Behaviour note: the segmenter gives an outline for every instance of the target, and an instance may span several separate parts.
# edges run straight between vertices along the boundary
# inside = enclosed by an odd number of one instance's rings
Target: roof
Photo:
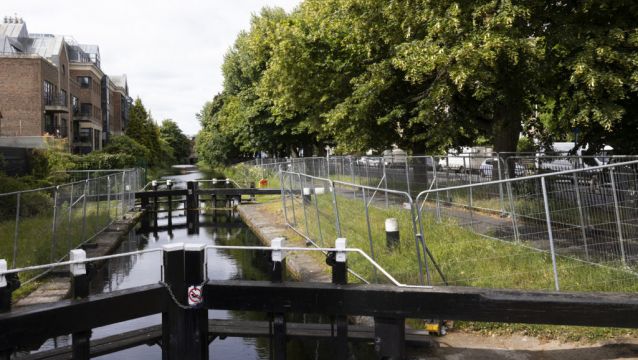
[[[31,42],[27,52],[39,55],[43,57],[51,60],[58,64],[60,54],[64,40],[65,39],[61,36],[49,34],[32,34],[30,38]]]
[[[126,74],[121,74],[123,75],[119,75],[109,76],[111,80],[115,86],[120,87],[125,89],[127,86],[127,78]]]
[[[10,41],[10,39],[3,35],[0,35],[0,54],[12,54],[16,52]]]
[[[0,23],[0,35],[3,35],[7,37],[22,38],[26,38],[30,35],[27,30],[26,23],[22,22],[16,22],[8,23]]]

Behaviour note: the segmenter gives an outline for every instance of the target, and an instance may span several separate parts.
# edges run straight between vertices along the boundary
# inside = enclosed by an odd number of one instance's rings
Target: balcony
[[[73,120],[76,121],[89,122],[93,120],[93,115],[91,111],[87,111],[77,110],[79,111],[74,111],[73,116]]]
[[[69,108],[68,108],[66,96],[64,96],[60,93],[56,94],[47,94],[45,93],[43,98],[44,100],[45,112],[54,113],[69,113]]]

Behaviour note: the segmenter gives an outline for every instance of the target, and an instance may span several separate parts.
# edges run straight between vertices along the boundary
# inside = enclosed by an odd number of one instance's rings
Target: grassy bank
[[[17,245],[16,260],[16,267],[25,267],[40,264],[46,264],[68,255],[69,250],[74,248],[109,224],[110,218],[107,212],[108,205],[107,201],[101,201],[98,208],[98,203],[94,202],[87,203],[86,210],[86,222],[83,221],[84,210],[80,205],[69,213],[67,205],[60,206],[55,216],[55,237],[53,229],[53,211],[42,212],[36,216],[26,217],[21,217],[18,223],[18,236],[16,242],[15,237],[16,224],[14,219],[0,222],[0,259],[6,259],[9,267],[12,267],[14,250],[14,241]],[[19,297],[33,290],[33,285],[29,285],[14,292],[14,296]],[[20,274],[21,281],[31,278],[39,272],[26,272]],[[119,206],[117,202],[111,201],[111,219],[115,214],[115,206]]]
[[[438,223],[428,216],[424,221],[427,245],[434,255],[449,285],[513,289],[554,291],[554,284],[551,257],[546,253],[522,245],[485,238],[459,226],[452,220]],[[370,227],[372,242],[368,237],[368,226],[364,215],[364,207],[361,200],[338,196],[338,200],[342,235],[348,239],[348,246],[362,249],[370,255],[373,250],[378,263],[401,282],[416,285],[419,281],[419,271],[413,230],[409,211],[401,208],[382,209],[371,206],[369,210]],[[621,292],[638,292],[638,280],[627,272],[580,262],[569,258],[558,257],[557,266],[562,291]],[[456,326],[465,330],[487,334],[505,334],[516,333],[563,340],[598,340],[622,336],[637,336],[638,331],[618,329],[493,323],[459,322]],[[337,236],[330,193],[317,197],[318,214],[310,202],[305,207],[307,217],[302,216],[304,205],[299,197],[295,198],[297,227],[316,241],[319,237],[319,223],[321,223],[321,235],[326,242],[325,246],[332,246]],[[389,217],[398,218],[401,237],[400,246],[389,250],[385,243],[384,220]],[[350,268],[373,282],[385,282],[361,256],[351,255],[348,260]],[[264,206],[271,212],[281,212],[281,202],[272,202]],[[432,271],[432,280],[434,285],[443,285],[442,278]],[[292,205],[288,197],[288,218],[292,221]],[[357,278],[351,277],[351,281],[356,282]]]

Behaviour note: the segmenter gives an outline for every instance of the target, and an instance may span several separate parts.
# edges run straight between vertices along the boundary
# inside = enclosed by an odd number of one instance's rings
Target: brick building
[[[49,141],[65,140],[69,150],[79,153],[85,153],[102,148],[111,136],[122,134],[128,123],[128,111],[131,104],[126,76],[107,76],[101,68],[99,46],[79,44],[71,37],[48,34],[30,34],[23,20],[6,16],[0,26],[0,119],[0,146],[27,147],[45,147]]]

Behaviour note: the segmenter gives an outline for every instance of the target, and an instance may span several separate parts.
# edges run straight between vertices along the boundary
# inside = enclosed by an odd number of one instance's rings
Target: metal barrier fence
[[[638,160],[638,156],[609,155],[591,156],[561,155],[549,155],[534,153],[512,154],[492,154],[481,153],[477,154],[453,154],[428,156],[378,157],[332,156],[327,158],[321,157],[278,159],[259,159],[245,163],[240,167],[245,172],[237,177],[255,178],[253,172],[258,172],[261,178],[275,177],[278,169],[362,185],[404,191],[415,197],[423,190],[440,189],[462,185],[469,185],[483,183],[490,183],[494,181],[567,170],[584,169],[596,166],[634,160]],[[480,207],[481,199],[489,198],[498,200],[501,212],[505,212],[508,190],[501,185],[496,184],[492,186],[478,187],[467,191],[467,198],[459,203]],[[593,182],[600,180],[593,176]]]
[[[0,194],[0,258],[7,259],[10,268],[22,267],[55,262],[64,259],[70,250],[88,242],[110,225],[114,221],[134,207],[135,203],[134,192],[143,185],[143,169],[129,169],[99,177],[45,188]],[[23,283],[32,281],[43,273],[29,273],[22,279]]]
[[[634,224],[638,218],[638,161],[634,161],[516,178],[453,185],[439,188],[442,178],[434,176],[429,183],[430,189],[420,192],[415,205],[408,191],[386,190],[384,177],[372,179],[374,186],[358,184],[354,181],[367,182],[367,177],[355,176],[352,182],[338,181],[290,171],[281,171],[282,200],[287,224],[318,246],[324,246],[324,238],[347,237],[402,281],[416,283],[453,284],[470,286],[583,291],[638,291],[638,226]],[[397,219],[401,239],[398,247],[386,243],[387,233],[384,224],[386,219]],[[325,163],[334,178],[357,173],[341,170],[350,167],[349,159],[340,159],[331,164]],[[352,267],[368,280],[373,279],[374,271]],[[293,170],[299,170],[304,162],[292,162]]]
[[[424,246],[418,231],[416,210],[410,195],[405,192],[337,181],[294,172],[280,171],[280,179],[284,216],[287,224],[314,245],[320,247],[333,246],[334,239],[343,237],[348,239],[349,244],[361,249],[397,279],[407,284],[424,284],[430,276],[430,272]],[[385,281],[370,264],[353,259],[349,265],[356,277],[368,282],[380,282]],[[388,239],[386,219],[395,225]]]
[[[427,245],[439,262],[448,283],[473,286],[567,290],[572,291],[638,291],[638,161],[626,162],[509,179],[482,184],[465,185],[423,191],[417,197],[418,213]],[[501,203],[496,197],[480,197],[468,198],[468,191],[487,194],[491,191],[480,191],[487,187],[501,187],[505,189],[505,201]]]

